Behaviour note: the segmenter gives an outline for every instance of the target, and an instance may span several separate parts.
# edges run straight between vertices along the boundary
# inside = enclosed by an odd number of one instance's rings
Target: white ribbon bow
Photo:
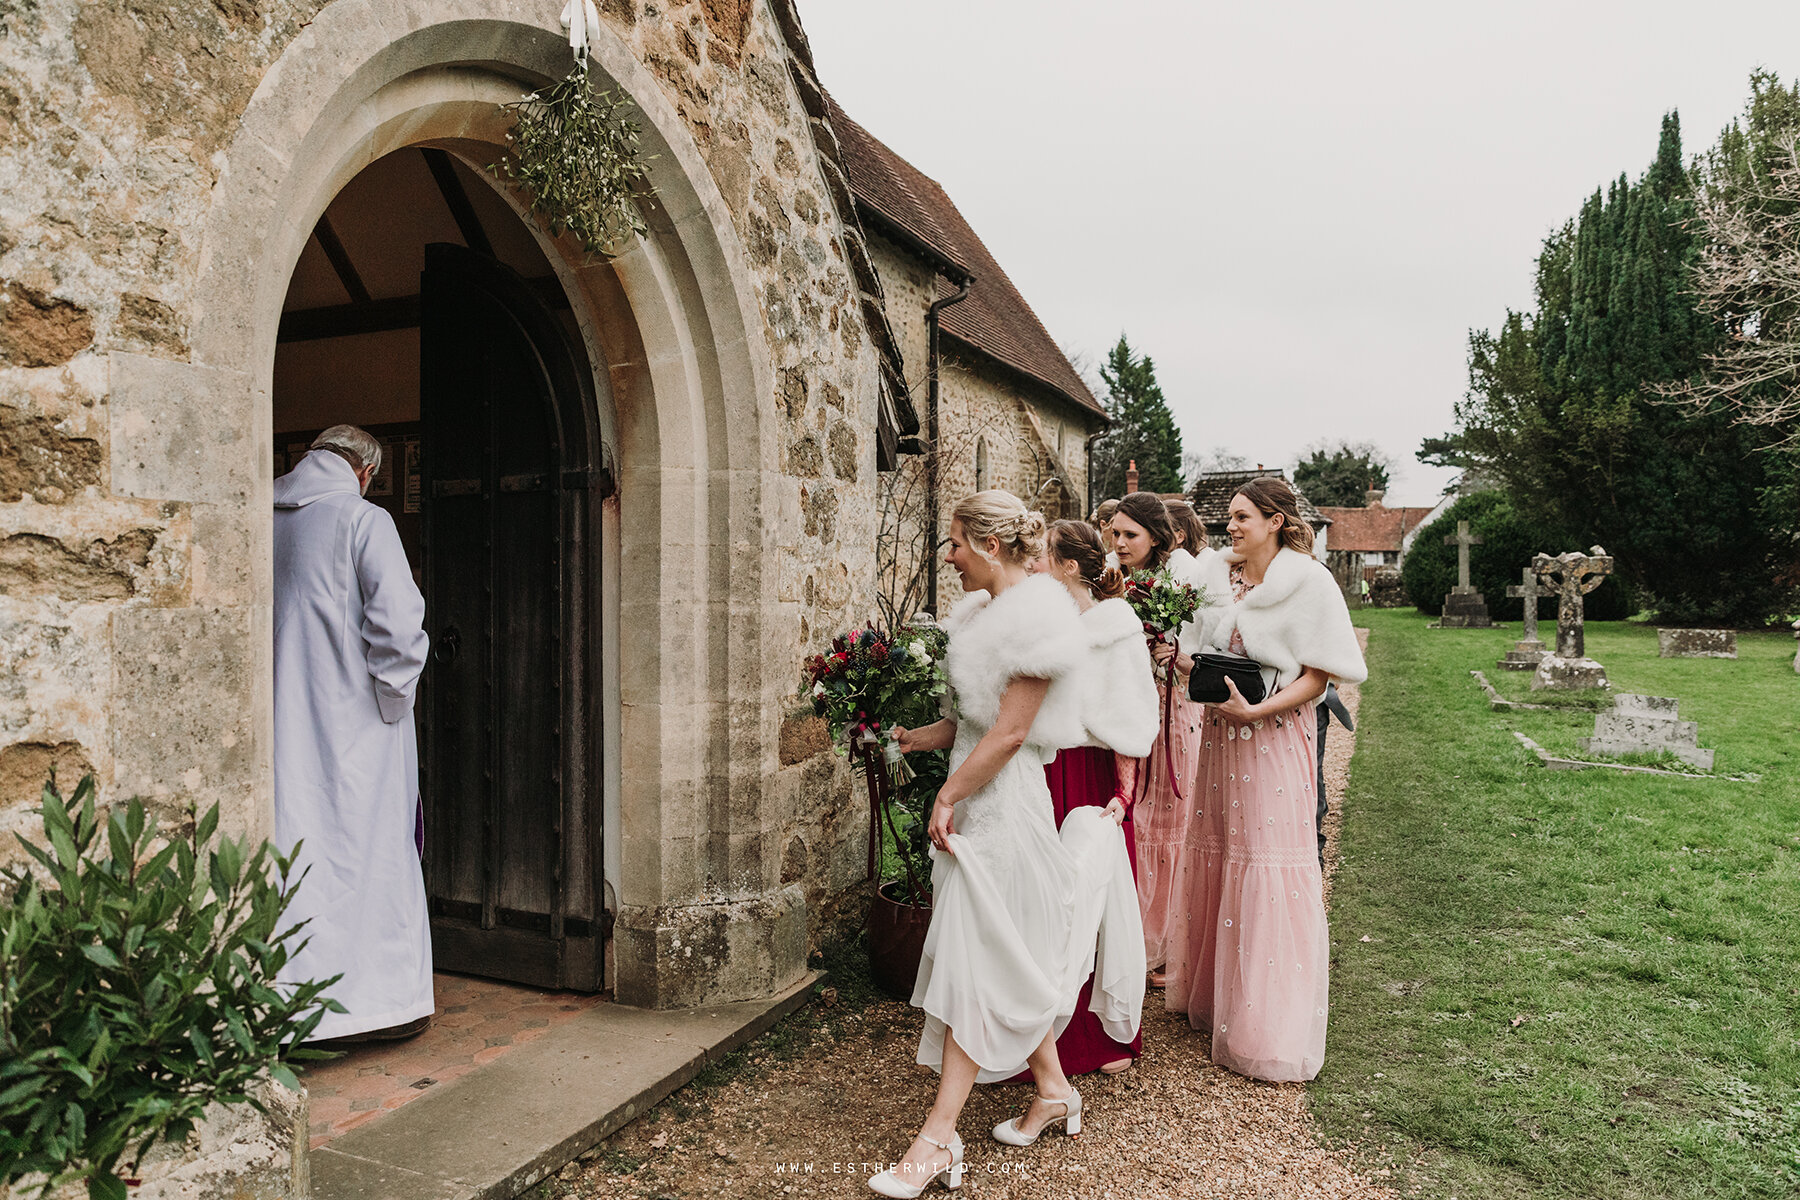
[[[579,65],[586,67],[588,48],[600,32],[600,19],[594,0],[569,0],[561,12],[560,20],[561,26],[567,33],[569,44]]]

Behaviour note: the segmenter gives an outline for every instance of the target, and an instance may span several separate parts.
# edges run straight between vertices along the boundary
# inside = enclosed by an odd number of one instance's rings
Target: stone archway
[[[776,886],[722,905],[713,886],[760,853],[759,812],[734,809],[732,795],[761,795],[762,748],[743,753],[745,716],[767,708],[759,671],[765,591],[760,562],[731,548],[760,540],[762,481],[779,463],[775,435],[755,398],[772,394],[771,360],[743,252],[723,200],[687,130],[641,63],[624,44],[604,37],[593,48],[594,67],[639,105],[657,198],[650,237],[614,262],[587,265],[571,247],[544,240],[545,252],[570,296],[596,375],[600,431],[619,483],[604,516],[605,659],[614,672],[602,726],[608,774],[605,825],[619,1000],[661,1006],[767,995],[805,971],[806,911],[800,886]],[[436,145],[477,164],[497,158],[505,136],[500,104],[567,69],[568,50],[555,33],[536,25],[544,6],[516,0],[344,0],[327,6],[266,73],[229,146],[203,232],[190,365],[121,358],[115,365],[116,421],[156,426],[155,397],[168,389],[208,398],[221,420],[202,453],[148,455],[120,480],[131,494],[207,501],[209,529],[196,528],[196,546],[237,577],[207,618],[241,630],[244,671],[235,681],[252,722],[244,794],[226,820],[254,837],[268,834],[272,812],[268,546],[271,366],[285,285],[301,247],[330,198],[364,166],[400,146]]]

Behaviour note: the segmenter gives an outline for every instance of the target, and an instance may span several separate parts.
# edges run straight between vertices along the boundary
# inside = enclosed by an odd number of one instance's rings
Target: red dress
[[[1079,747],[1060,751],[1054,761],[1045,767],[1047,784],[1053,801],[1056,824],[1059,830],[1069,811],[1080,806],[1107,806],[1115,792],[1116,780],[1113,750],[1096,747]],[[1062,1070],[1071,1076],[1093,1072],[1108,1063],[1140,1057],[1142,1049],[1141,1031],[1130,1043],[1121,1043],[1110,1038],[1090,1009],[1092,977],[1080,989],[1074,1015],[1057,1041]],[[1127,856],[1137,872],[1133,825],[1128,808],[1122,828]],[[1015,1076],[1013,1081],[1031,1081],[1029,1070]]]

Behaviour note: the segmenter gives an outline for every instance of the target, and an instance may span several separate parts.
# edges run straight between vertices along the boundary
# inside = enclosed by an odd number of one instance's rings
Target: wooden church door
[[[423,682],[422,785],[425,808],[426,872],[436,967],[540,986],[595,990],[601,987],[602,926],[598,671],[597,506],[604,489],[588,379],[566,331],[527,282],[493,258],[458,245],[429,244],[421,286],[421,461],[427,620],[434,644]]]

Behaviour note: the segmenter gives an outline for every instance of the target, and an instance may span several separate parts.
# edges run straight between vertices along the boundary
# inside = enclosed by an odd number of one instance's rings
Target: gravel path
[[[588,1200],[868,1196],[863,1179],[905,1150],[935,1091],[936,1075],[912,1062],[921,1022],[916,1009],[883,999],[857,1012],[824,1010],[811,1042],[764,1041],[730,1077],[691,1086],[625,1129],[546,1187],[547,1195]],[[992,1141],[985,1131],[1024,1109],[1030,1094],[1025,1084],[977,1087],[961,1125],[971,1163],[963,1196],[1087,1200],[1109,1197],[1343,1198],[1378,1200],[1399,1194],[1356,1171],[1347,1154],[1323,1149],[1308,1111],[1304,1085],[1255,1083],[1209,1064],[1205,1042],[1151,993],[1145,1009],[1143,1059],[1120,1077],[1083,1076],[1084,1132],[1078,1140],[1049,1134],[1036,1146],[1015,1150]],[[1339,811],[1355,737],[1335,725],[1327,743],[1326,783],[1332,799],[1327,864],[1334,865]],[[1358,711],[1358,688],[1342,689],[1347,708]]]

